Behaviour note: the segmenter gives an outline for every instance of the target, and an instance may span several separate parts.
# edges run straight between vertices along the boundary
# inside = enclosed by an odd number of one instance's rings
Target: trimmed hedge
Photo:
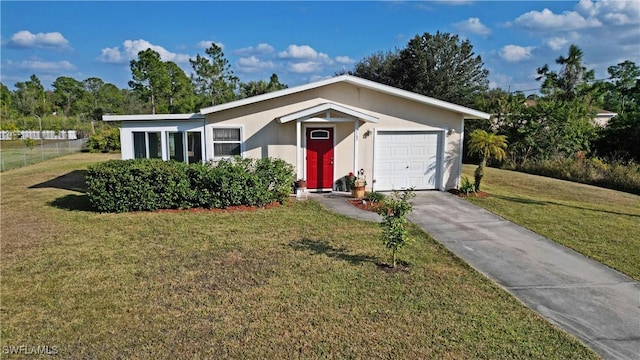
[[[253,206],[263,206],[276,201],[283,203],[291,191],[291,187],[294,176],[292,166],[282,160],[269,158],[259,159],[247,159],[236,158],[207,164],[187,164],[179,162],[156,159],[114,160],[96,164],[89,167],[86,178],[89,199],[93,208],[100,212],[152,211],[159,209],[183,209],[196,207],[209,208],[223,208],[240,205]]]

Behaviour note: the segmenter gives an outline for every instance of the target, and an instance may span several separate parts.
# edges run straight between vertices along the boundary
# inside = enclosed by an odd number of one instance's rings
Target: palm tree
[[[494,158],[497,160],[502,160],[506,155],[505,149],[507,148],[507,143],[506,136],[488,132],[480,129],[476,129],[470,134],[469,149],[469,155],[478,154],[481,156],[481,161],[474,174],[476,191],[480,191],[480,184],[484,173],[484,169],[489,159]]]

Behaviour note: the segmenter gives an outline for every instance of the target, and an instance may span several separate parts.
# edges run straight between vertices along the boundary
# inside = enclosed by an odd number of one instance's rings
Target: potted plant
[[[355,185],[356,176],[355,176],[353,172],[351,172],[346,176],[345,177],[346,191],[350,191]]]
[[[364,177],[364,169],[359,170],[359,176],[356,178],[354,178],[353,183],[351,187],[352,196],[357,199],[361,199],[364,198],[365,192],[365,190],[367,183]]]
[[[298,179],[298,180],[294,182],[295,188],[298,189],[303,188],[307,188],[307,184],[306,180],[302,179]]]

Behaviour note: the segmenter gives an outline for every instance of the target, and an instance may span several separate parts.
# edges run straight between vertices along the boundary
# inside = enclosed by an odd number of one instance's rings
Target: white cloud
[[[299,46],[294,44],[287,46],[287,50],[278,53],[279,58],[293,59],[312,60],[318,58],[321,54],[326,56],[326,54],[319,53],[308,45],[303,45]]]
[[[488,27],[481,23],[479,18],[470,18],[465,21],[459,22],[454,24],[457,30],[464,33],[469,33],[483,36],[487,36],[492,32]]]
[[[14,33],[8,43],[9,47],[28,48],[65,48],[69,46],[68,40],[59,32],[40,33],[34,34],[26,30],[25,30]]]
[[[275,65],[270,61],[263,61],[259,59],[255,56],[251,56],[249,57],[242,57],[237,61],[238,71],[241,72],[254,72],[266,69],[272,69]]]
[[[189,55],[170,52],[161,46],[152,44],[144,39],[140,39],[136,40],[125,40],[123,43],[123,47],[122,51],[119,47],[103,48],[98,58],[99,61],[107,63],[122,63],[137,58],[139,52],[144,50],[151,49],[159,53],[162,60],[165,61],[170,61],[178,63],[186,63],[190,59]]]
[[[322,64],[318,62],[312,61],[306,61],[308,62],[295,63],[289,64],[289,65],[288,69],[292,72],[297,73],[309,73],[319,71],[323,70],[322,69]]]
[[[74,70],[75,66],[68,61],[45,61],[38,59],[32,60],[25,60],[18,62],[7,61],[7,67],[25,70],[41,72],[56,72]]]
[[[527,47],[523,47],[515,45],[505,45],[500,51],[500,57],[509,62],[517,62],[521,61],[526,60],[532,57],[532,50],[536,48],[531,46]]]
[[[222,49],[224,49],[224,44],[220,42],[216,42],[212,40],[202,40],[204,41],[199,41],[196,45],[196,47],[203,49],[207,49],[210,48],[212,43],[216,44],[216,45]]]
[[[625,25],[640,24],[640,2],[636,1],[624,1],[602,0],[595,2],[588,0],[581,0],[576,8],[581,12],[591,17],[601,19],[603,22],[614,25]]]
[[[568,43],[567,39],[563,37],[551,37],[553,38],[546,39],[545,42],[546,45],[553,50],[558,50],[560,49]]]
[[[591,17],[586,18],[577,12],[573,11],[566,11],[561,14],[555,14],[550,10],[546,8],[541,11],[531,11],[522,15],[515,19],[515,24],[528,29],[536,31],[542,31],[565,30],[565,31],[582,29],[602,26],[602,23],[598,19]]]
[[[333,75],[313,75],[309,77],[309,81],[312,82],[314,82],[328,79],[333,77]]]
[[[356,60],[352,59],[348,56],[337,56],[335,59],[336,62],[340,64],[351,64],[356,62]]]
[[[267,43],[260,43],[255,47],[251,46],[232,51],[232,54],[240,56],[258,55],[263,54],[269,54],[275,51],[274,47]]]
[[[100,61],[108,63],[120,63],[125,61],[127,60],[123,58],[123,56],[118,47],[114,47],[112,48],[106,47],[108,48],[103,48],[99,57],[98,58]]]

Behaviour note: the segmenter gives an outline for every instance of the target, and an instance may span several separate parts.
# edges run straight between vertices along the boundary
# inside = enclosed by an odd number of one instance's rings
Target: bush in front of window
[[[152,211],[159,209],[183,209],[195,207],[210,208],[223,208],[240,205],[253,206],[263,206],[276,201],[283,203],[289,196],[294,175],[292,166],[280,159],[249,159],[233,158],[207,164],[193,164],[155,159],[113,160],[90,166],[87,173],[86,180],[90,202],[94,209],[100,212]]]
[[[186,172],[187,164],[175,162],[167,162],[157,159],[136,159],[134,160],[112,160],[90,166],[87,172],[86,178],[87,192],[90,202],[94,209],[101,212],[114,212],[145,211],[172,208],[185,208],[190,206],[192,196],[190,182]]]

